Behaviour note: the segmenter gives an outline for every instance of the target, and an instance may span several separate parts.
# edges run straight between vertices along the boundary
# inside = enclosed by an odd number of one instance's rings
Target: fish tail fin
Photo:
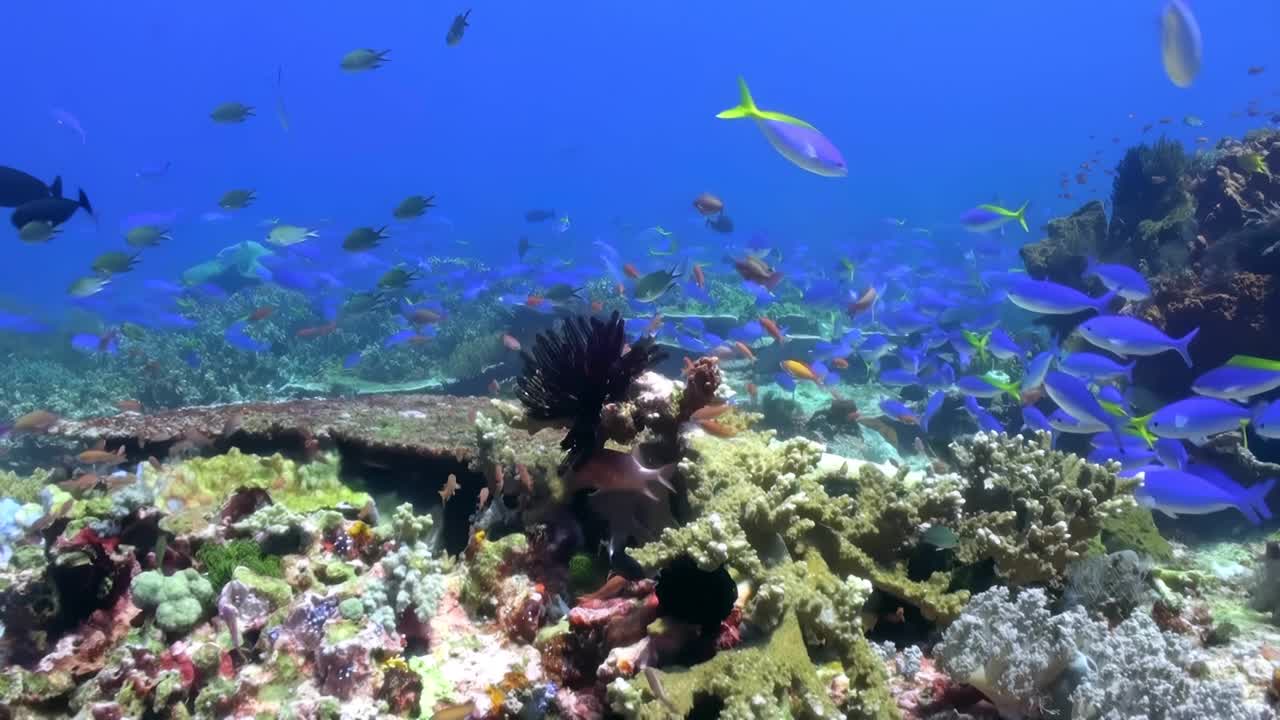
[[[90,216],[94,216],[94,211],[85,192],[82,188],[79,190],[78,201],[78,205],[86,211]]]
[[[1029,233],[1029,229],[1025,217],[1025,213],[1029,205],[1030,201],[1025,201],[1018,209],[1015,213],[1014,216],[1024,231]]]
[[[1149,447],[1154,447],[1156,438],[1150,431],[1147,424],[1154,413],[1149,413],[1145,415],[1129,418],[1128,423],[1129,428],[1139,437],[1140,437],[1147,443]]]
[[[678,467],[678,463],[670,463],[656,469],[655,477],[660,484],[669,491],[674,493],[675,489],[670,480],[674,475]]]
[[[740,101],[738,105],[718,113],[716,117],[720,119],[730,119],[753,118],[759,117],[759,111],[754,102],[744,78],[740,76],[738,79],[740,94]]]
[[[1275,371],[1280,371],[1280,361],[1248,355],[1234,355],[1227,361],[1226,365]]]
[[[1269,478],[1258,484],[1245,489],[1245,504],[1257,513],[1263,519],[1271,519],[1273,514],[1266,502],[1266,496],[1270,493],[1277,481],[1277,478]]]
[[[1193,362],[1189,353],[1189,345],[1198,334],[1200,328],[1196,327],[1183,337],[1175,341],[1175,348],[1186,364],[1188,368],[1193,368]]]
[[[62,179],[60,175],[55,177],[55,179],[50,186],[50,192],[53,197],[60,198],[63,196],[62,183]]]
[[[1124,367],[1124,377],[1128,385],[1132,386],[1134,370],[1137,364],[1136,359]]]
[[[766,278],[763,284],[771,293],[783,279],[783,273],[780,271],[774,271]]]

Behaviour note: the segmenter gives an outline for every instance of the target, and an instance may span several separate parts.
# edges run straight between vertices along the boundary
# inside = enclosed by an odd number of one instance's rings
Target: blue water
[[[1163,76],[1158,49],[1158,2],[863,3],[472,3],[471,26],[459,47],[445,47],[444,32],[464,4],[249,2],[12,3],[6,10],[3,163],[86,190],[99,212],[98,224],[80,214],[49,244],[24,246],[5,228],[0,277],[5,296],[49,309],[65,301],[65,289],[100,251],[122,247],[120,223],[130,212],[181,209],[173,241],[147,251],[135,278],[169,276],[233,243],[263,237],[266,217],[309,226],[331,219],[321,232],[339,238],[355,225],[381,225],[400,198],[413,193],[436,194],[440,219],[420,230],[422,254],[448,254],[450,239],[471,240],[470,252],[505,257],[526,227],[521,214],[530,207],[554,208],[574,219],[566,241],[585,245],[618,218],[639,227],[657,224],[696,231],[689,200],[706,189],[725,197],[739,228],[833,249],[874,241],[885,215],[942,227],[975,202],[1032,200],[1036,223],[1109,192],[1109,179],[1095,172],[1089,189],[1072,186],[1073,200],[1058,200],[1057,178],[1102,147],[1107,168],[1159,116],[1175,120],[1161,129],[1180,139],[1237,134],[1259,121],[1228,116],[1254,97],[1273,110],[1280,76],[1280,4],[1242,0],[1193,3],[1206,41],[1204,69],[1192,89],[1177,89]],[[842,150],[852,169],[844,180],[806,174],[775,154],[750,123],[718,121],[714,113],[736,103],[738,74],[746,76],[760,106],[801,116],[821,129]],[[223,192],[234,187],[254,188],[259,200],[226,223],[200,223]],[[360,47],[391,49],[391,63],[371,73],[346,74],[337,65],[345,52]],[[254,105],[258,115],[242,125],[217,125],[207,117],[214,106],[231,99]],[[280,65],[291,126],[287,134],[274,117],[273,80]],[[88,140],[53,122],[53,107],[78,116]],[[146,183],[134,175],[141,167],[172,161],[167,177]],[[1207,128],[1186,128],[1179,120],[1190,112],[1205,118]],[[1245,74],[1249,65],[1270,66],[1261,77]]]

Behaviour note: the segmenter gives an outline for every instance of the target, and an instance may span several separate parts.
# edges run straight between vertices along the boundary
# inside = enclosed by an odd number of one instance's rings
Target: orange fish
[[[518,340],[509,334],[502,334],[502,340],[503,344],[508,350],[515,351],[520,351],[522,346]]]
[[[620,296],[625,296],[626,292],[625,285],[621,282],[617,282],[615,286],[616,294]]]
[[[326,336],[332,333],[336,330],[337,326],[336,322],[331,322],[324,325],[305,327],[298,330],[295,334],[297,337],[306,338]]]
[[[734,344],[735,348],[748,360],[755,361],[756,358],[750,348],[741,341],[735,341]]]
[[[127,399],[116,402],[116,407],[123,412],[141,412],[142,408],[141,402],[135,399]]]
[[[837,357],[831,360],[831,365],[837,369],[847,369],[849,365],[848,361],[844,358]]]
[[[407,319],[415,325],[425,325],[439,322],[442,318],[440,314],[429,309],[425,308],[417,308],[410,313]]]
[[[459,486],[457,479],[455,474],[449,474],[443,487],[438,492],[442,500],[442,504],[446,504],[456,492]]]
[[[792,377],[799,380],[806,380],[821,384],[820,379],[810,366],[801,361],[790,359],[779,362],[781,369]]]
[[[631,263],[625,263],[622,269],[624,273],[628,278],[637,279],[641,277],[641,274],[637,268]]]
[[[748,281],[758,284],[771,291],[779,284],[783,276],[781,272],[776,270],[759,258],[751,255],[744,258],[732,260],[735,268],[741,277]]]
[[[500,387],[496,379],[490,381],[488,388],[488,392],[493,396],[497,396],[500,391]]]
[[[732,405],[725,403],[715,405],[707,405],[692,413],[691,420],[698,422],[705,420],[711,420],[719,416],[732,409]]]
[[[598,313],[602,311],[604,306],[602,301],[598,300],[593,300],[591,304],[591,311],[594,313]]]
[[[59,416],[51,412],[43,410],[35,410],[21,416],[14,421],[11,430],[16,433],[22,432],[39,433],[45,433],[60,420]]]
[[[758,387],[753,383],[748,381],[746,388],[748,392],[749,396],[753,402],[757,400],[758,396]]]
[[[542,305],[545,301],[544,297],[533,295],[529,295],[525,302],[526,306],[532,308],[536,308]]]
[[[848,311],[852,317],[868,309],[875,303],[878,298],[878,292],[875,287],[870,287],[856,300],[848,305]]]
[[[707,216],[713,215],[722,212],[724,208],[724,204],[722,200],[713,194],[704,192],[694,199],[693,205],[700,215]]]
[[[77,457],[80,463],[90,465],[103,465],[112,466],[124,463],[126,459],[124,454],[125,448],[122,444],[115,452],[107,451],[101,447],[105,444],[100,442],[98,447],[83,451]]]
[[[737,435],[737,431],[713,419],[705,419],[698,421],[699,427],[709,434],[721,438],[730,438]]]
[[[700,265],[695,264],[692,268],[692,275],[696,286],[700,289],[705,289],[706,282],[704,273]]]
[[[421,335],[413,335],[407,339],[407,343],[414,345],[421,345],[426,343],[430,341],[429,337]]]
[[[776,342],[780,344],[785,343],[786,339],[777,324],[771,319],[767,317],[760,317],[759,321],[761,325]]]
[[[246,318],[247,321],[252,322],[257,322],[263,320],[272,315],[274,311],[274,307],[270,306],[260,306],[252,311]]]

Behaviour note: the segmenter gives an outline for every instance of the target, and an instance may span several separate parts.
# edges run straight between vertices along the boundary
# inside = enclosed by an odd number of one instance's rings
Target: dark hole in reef
[[[340,443],[339,448],[341,458],[340,477],[347,484],[364,490],[374,497],[381,516],[386,517],[400,504],[407,502],[413,505],[416,515],[432,514],[438,523],[442,520],[441,539],[445,551],[454,556],[464,550],[470,539],[470,520],[476,512],[480,491],[488,485],[483,476],[468,469],[467,464],[451,457],[427,457]],[[453,496],[443,506],[440,494],[450,474],[455,476],[458,486]]]
[[[913,581],[922,582],[927,580],[934,572],[944,572],[954,567],[955,563],[955,553],[954,548],[942,548],[920,541],[913,549],[908,560],[908,579]]]
[[[692,707],[686,716],[686,720],[717,720],[724,711],[724,702],[720,697],[704,693],[699,693],[694,696]]]
[[[928,641],[936,626],[924,617],[918,607],[881,592],[874,591],[868,601],[864,611],[876,615],[876,621],[867,634],[868,639],[873,642],[891,641],[899,648]]]

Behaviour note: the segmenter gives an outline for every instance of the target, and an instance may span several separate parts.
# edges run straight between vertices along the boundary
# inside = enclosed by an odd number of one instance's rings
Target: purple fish
[[[1003,433],[1005,429],[1002,423],[989,412],[980,406],[975,397],[966,395],[963,401],[966,409],[975,419],[981,429],[988,432]]]
[[[1198,444],[1203,444],[1209,436],[1236,430],[1252,418],[1249,409],[1226,400],[1199,396],[1193,396],[1165,406],[1151,414],[1145,424],[1158,437],[1190,440]]]
[[[1044,386],[1047,393],[1065,414],[1084,424],[1096,424],[1104,426],[1111,430],[1117,441],[1117,445],[1123,447],[1120,419],[1106,411],[1101,405],[1085,383],[1077,378],[1057,370],[1051,370],[1046,373]]]
[[[0,310],[0,331],[28,334],[41,333],[50,329],[48,325],[30,317]]]
[[[104,336],[96,333],[79,333],[72,336],[70,343],[73,349],[90,354],[100,353],[113,354],[118,350],[118,341],[114,334]]]
[[[51,113],[56,123],[60,126],[69,128],[77,132],[81,138],[83,144],[87,143],[86,135],[77,118],[69,112],[58,108],[53,108]]]
[[[718,114],[717,118],[726,119],[753,118],[774,149],[795,165],[810,172],[827,177],[842,177],[848,175],[848,168],[838,148],[815,128],[802,120],[782,113],[761,110],[755,105],[744,79],[739,78],[740,104]]]

